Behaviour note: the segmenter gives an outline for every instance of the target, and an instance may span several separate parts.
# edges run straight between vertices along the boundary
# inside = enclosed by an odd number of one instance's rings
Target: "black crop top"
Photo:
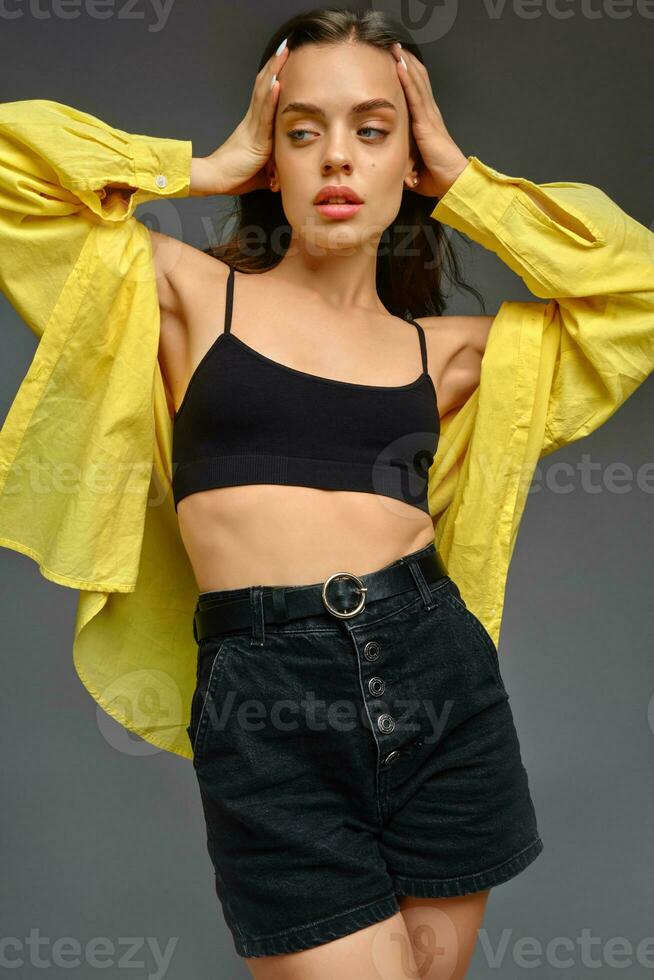
[[[194,371],[173,424],[172,484],[175,507],[184,496],[211,488],[252,484],[276,484],[370,492],[401,500],[429,513],[427,500],[428,472],[433,462],[440,431],[436,392],[428,371],[424,328],[411,319],[418,332],[423,372],[411,383],[394,387],[356,384],[309,374],[281,364],[259,353],[230,332],[234,289],[234,268],[228,276],[224,328]]]

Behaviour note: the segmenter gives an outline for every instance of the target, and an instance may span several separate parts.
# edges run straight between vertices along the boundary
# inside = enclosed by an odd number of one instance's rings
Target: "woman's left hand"
[[[396,70],[402,84],[410,115],[413,134],[426,168],[418,173],[419,180],[415,187],[409,188],[419,194],[441,198],[469,161],[449,134],[434,98],[427,69],[416,57],[397,43],[390,48],[396,60]],[[405,58],[406,71],[400,62],[400,57]]]

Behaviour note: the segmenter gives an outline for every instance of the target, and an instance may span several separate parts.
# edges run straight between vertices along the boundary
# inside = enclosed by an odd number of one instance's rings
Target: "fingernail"
[[[272,77],[270,88],[271,91],[274,86],[277,80],[277,76],[275,73]]]
[[[275,53],[276,56],[279,56],[283,51],[286,46],[287,40],[285,37],[278,47]]]
[[[399,57],[401,58],[399,59],[405,70],[408,70],[407,67],[405,60],[404,61],[403,57]]]

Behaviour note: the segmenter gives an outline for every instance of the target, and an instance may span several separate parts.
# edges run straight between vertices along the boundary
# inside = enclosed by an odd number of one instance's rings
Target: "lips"
[[[352,188],[342,185],[330,185],[321,189],[314,200],[314,204],[338,203],[353,204],[359,204],[363,203],[360,197]]]

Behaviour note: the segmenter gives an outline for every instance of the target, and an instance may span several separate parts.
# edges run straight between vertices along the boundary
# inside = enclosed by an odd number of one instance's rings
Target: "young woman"
[[[450,927],[445,951],[426,976],[464,976],[491,887],[521,871],[542,849],[512,716],[493,646],[461,606],[460,594],[436,549],[426,493],[442,416],[463,404],[478,384],[481,359],[492,316],[431,316],[408,321],[389,312],[377,293],[380,235],[395,220],[408,191],[433,199],[444,195],[468,162],[445,128],[420,59],[391,40],[380,17],[340,13],[297,20],[257,77],[248,113],[233,135],[208,160],[195,160],[191,182],[209,194],[244,194],[263,187],[273,196],[274,222],[291,226],[286,250],[249,258],[239,236],[205,254],[153,232],[161,311],[161,361],[175,404],[172,487],[182,536],[201,591],[195,623],[199,646],[198,680],[189,729],[220,900],[240,953],[247,956],[255,977],[375,977],[371,925],[388,919],[382,957],[390,977],[411,976],[416,967],[409,935],[426,922],[425,905],[444,912]],[[261,709],[261,721],[247,720],[246,702]],[[258,213],[241,219],[253,228],[266,221]],[[297,963],[275,957],[306,949]],[[321,26],[323,43],[305,42]],[[405,281],[421,277],[409,264]],[[383,291],[392,304],[392,277]]]
[[[539,457],[596,429],[633,391],[654,366],[651,234],[594,187],[564,182],[541,185],[505,175],[462,153],[444,125],[419,50],[381,13],[323,10],[300,15],[281,27],[264,52],[246,116],[226,142],[207,158],[191,157],[190,143],[126,133],[58,102],[8,103],[0,108],[0,284],[41,341],[35,359],[7,418],[0,442],[0,543],[34,557],[45,577],[81,590],[74,652],[79,676],[106,711],[151,742],[194,760],[219,899],[236,948],[258,980],[465,976],[490,890],[528,867],[543,849],[497,652],[504,583],[531,474]],[[548,304],[504,303],[496,316],[443,316],[442,275],[457,264],[439,221],[448,223],[495,251]],[[227,242],[203,252],[143,226],[131,216],[138,202],[186,195],[238,195],[237,227]],[[19,467],[33,459],[42,482],[65,459],[82,476],[73,490],[52,483],[40,498]],[[109,465],[102,494],[88,488],[88,457]],[[171,480],[171,492],[146,506],[158,478]]]

